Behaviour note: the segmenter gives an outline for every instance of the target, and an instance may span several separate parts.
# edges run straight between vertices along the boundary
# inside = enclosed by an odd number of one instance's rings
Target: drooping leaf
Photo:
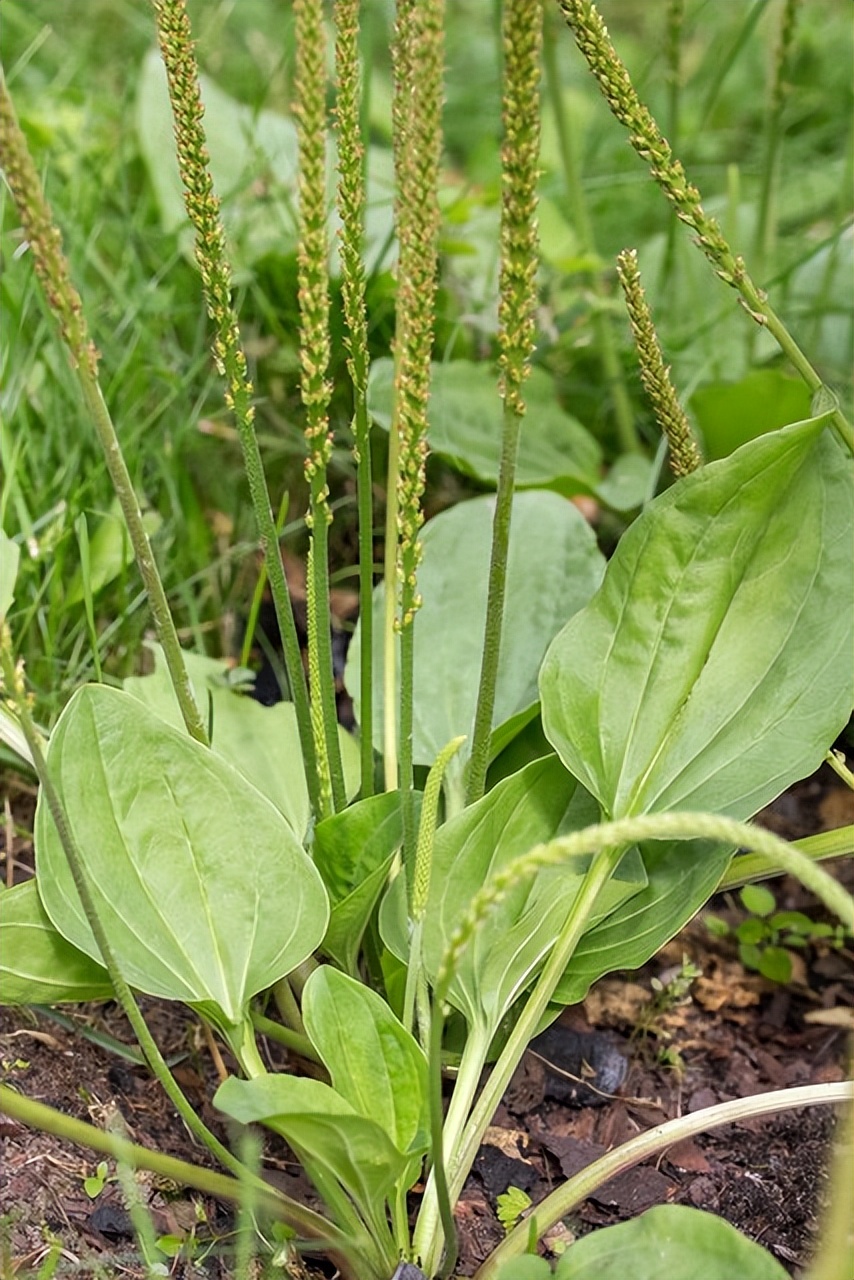
[[[648,1210],[636,1219],[594,1232],[575,1242],[562,1257],[555,1273],[555,1280],[624,1280],[628,1273],[636,1280],[661,1280],[662,1275],[671,1280],[753,1280],[785,1280],[787,1273],[770,1253],[716,1215],[682,1205],[661,1205]]]
[[[398,1152],[421,1157],[429,1147],[429,1110],[427,1098],[427,1063],[423,1051],[391,1010],[385,1000],[362,983],[352,979],[329,966],[322,966],[311,975],[304,989],[302,1010],[307,1033],[329,1071],[334,1089],[361,1115],[382,1125]]]
[[[428,521],[422,535],[424,554],[417,579],[424,602],[415,619],[414,726],[414,762],[431,765],[442,748],[454,737],[472,733],[485,625],[487,581],[494,499],[484,496],[458,505]],[[549,641],[572,614],[587,602],[601,579],[604,563],[591,530],[572,504],[549,492],[529,492],[516,495],[513,506],[503,635],[493,723],[494,728],[537,702],[536,675]],[[382,640],[374,635],[375,733],[375,746],[382,751]],[[350,649],[345,678],[358,706],[359,628]],[[468,741],[453,760],[446,775],[446,786],[457,787],[471,745]],[[382,617],[384,593],[381,585],[375,592],[375,611]]]
[[[543,664],[540,683],[544,729],[566,765],[599,800],[609,817],[677,808],[708,810],[746,818],[799,778],[813,771],[848,718],[852,704],[852,490],[847,462],[821,417],[750,442],[728,458],[692,473],[654,501],[624,535],[595,597],[557,636]]]
[[[231,1077],[220,1086],[214,1097],[214,1106],[243,1124],[263,1123],[286,1139],[316,1182],[321,1185],[324,1177],[333,1177],[349,1194],[366,1215],[374,1215],[410,1163],[409,1158],[396,1149],[380,1124],[357,1113],[337,1091],[322,1082],[278,1073],[245,1081]]]
[[[496,786],[484,798],[444,824],[436,833],[423,938],[425,969],[433,980],[455,929],[467,912],[473,897],[497,871],[538,844],[598,822],[598,806],[553,755],[534,762]],[[585,856],[542,871],[513,887],[479,928],[464,953],[448,999],[473,1024],[483,1025],[494,1033],[506,1011],[533,980],[558,935],[591,861]],[[628,852],[615,877],[603,892],[590,921],[590,928],[643,888],[646,875],[636,850]],[[382,905],[380,919],[383,941],[400,960],[408,958],[409,936],[402,885],[395,881]]]
[[[228,667],[224,662],[185,652],[184,657],[203,719],[210,724],[212,749],[236,768],[280,810],[300,837],[306,832],[310,815],[310,806],[295,711],[292,703],[282,702],[266,707],[228,686]],[[155,672],[150,676],[126,678],[124,688],[169,723],[181,728],[183,721],[160,646],[152,646],[155,656]],[[358,747],[352,736],[338,727],[347,796],[355,795],[359,786],[360,761]]]
[[[497,485],[503,410],[495,372],[486,364],[460,360],[432,366],[428,438],[432,452],[440,454],[459,470],[489,484]],[[522,425],[516,476],[516,488],[552,489],[563,494],[592,493],[598,485],[602,454],[597,443],[584,427],[558,405],[553,379],[542,369],[533,369],[525,389],[527,411]],[[369,409],[375,421],[389,431],[393,402],[394,362],[386,358],[372,363],[369,387]]]
[[[53,926],[41,902],[35,879],[0,892],[0,1005],[51,1004],[110,999],[114,994],[108,974],[104,968],[68,942]]]
[[[234,769],[214,753],[168,725],[129,694],[104,686],[87,686],[77,691],[63,712],[49,741],[48,764],[88,874],[96,904],[128,983],[141,991],[218,1009],[224,1022],[239,1024],[250,997],[293,969],[319,945],[327,924],[328,903],[321,879],[281,813]],[[69,941],[95,959],[100,955],[86,920],[50,813],[42,794],[36,811],[36,856],[41,898],[54,925]]]

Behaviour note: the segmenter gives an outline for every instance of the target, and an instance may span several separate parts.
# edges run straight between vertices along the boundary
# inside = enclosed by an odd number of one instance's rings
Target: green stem
[[[831,749],[826,754],[825,759],[827,763],[833,770],[843,781],[849,789],[854,790],[854,774],[848,768],[845,762],[845,757],[841,752]]]
[[[546,85],[555,122],[570,214],[582,255],[592,258],[598,257],[595,235],[585,195],[575,138],[576,126],[574,118],[566,109],[557,59],[557,40],[545,40],[543,49]],[[592,309],[591,321],[606,388],[611,395],[621,451],[638,452],[641,448],[635,425],[635,414],[625,381],[624,373],[614,336],[612,319],[604,304]],[[608,297],[601,271],[587,272],[587,283],[598,303],[603,304]]]
[[[267,583],[267,575],[266,566],[262,563],[253,594],[246,626],[240,657],[240,664],[243,668],[248,666],[254,641],[256,628],[264,593]],[[286,491],[281,501],[276,522],[277,542],[280,537],[285,523],[289,506],[289,495]]]
[[[403,862],[406,878],[408,900],[411,900],[415,869],[416,840],[417,836],[415,812],[413,749],[414,695],[414,640],[413,619],[402,625],[400,636],[400,720],[399,743],[399,786],[401,797],[403,836],[402,848]]]
[[[294,1031],[278,1022],[269,1018],[254,1009],[251,1015],[253,1024],[257,1031],[287,1048],[307,1060],[323,1065],[322,1061],[307,1036]]]
[[[718,1104],[663,1123],[627,1142],[592,1163],[557,1189],[536,1207],[535,1214],[537,1238],[578,1206],[609,1179],[662,1152],[676,1143],[712,1129],[749,1118],[811,1105],[828,1105],[851,1101],[854,1097],[854,1081],[843,1081],[778,1090]],[[530,1217],[513,1230],[476,1273],[475,1280],[494,1280],[508,1260],[526,1252],[530,1231]]]
[[[324,797],[330,795],[332,812],[337,812],[344,808],[346,800],[337,716],[331,641],[331,618],[329,592],[327,503],[324,499],[313,502],[312,541],[307,572],[311,575],[311,589],[308,595],[308,627],[309,661],[313,702],[317,709],[314,714],[316,756],[320,778],[318,817],[330,816]]]
[[[442,1045],[445,1021],[445,1004],[434,997],[430,1028],[429,1074],[432,1168],[419,1210],[413,1237],[413,1252],[421,1258],[428,1274],[432,1274],[427,1265],[428,1256],[437,1257],[443,1237],[449,1247],[446,1251],[446,1264],[455,1251],[452,1205],[448,1189],[447,1166],[457,1148],[478,1087],[491,1042],[490,1029],[486,1026],[470,1026],[447,1113],[443,1109],[442,1086]]]
[[[241,1176],[239,1180],[136,1144],[21,1095],[8,1086],[0,1083],[0,1112],[23,1124],[114,1158],[135,1168],[148,1170],[209,1195],[239,1203],[243,1193],[243,1181],[248,1171],[235,1160]],[[319,1243],[350,1280],[360,1280],[360,1273],[343,1250],[351,1250],[349,1242],[336,1227],[318,1214],[294,1201],[259,1178],[253,1178],[253,1187],[265,1209],[297,1230]]]
[[[397,711],[398,703],[397,680],[397,634],[395,626],[397,593],[398,490],[399,474],[399,430],[396,411],[389,436],[386,500],[384,571],[383,660],[383,710],[384,714],[383,743],[384,785],[386,791],[396,790],[398,785]]]
[[[557,985],[564,973],[578,942],[588,926],[597,898],[611,878],[625,852],[627,845],[621,843],[615,846],[603,848],[596,856],[572,904],[561,932],[509,1038],[496,1063],[474,1109],[451,1167],[451,1191],[457,1198],[479,1148],[484,1133],[528,1044],[533,1037]]]
[[[360,710],[361,798],[374,794],[373,714],[373,499],[370,436],[371,422],[367,405],[368,358],[365,293],[365,273],[362,255],[365,201],[364,159],[361,118],[366,96],[361,92],[358,49],[359,23],[359,0],[335,0],[339,180],[338,205],[342,226],[340,249],[342,272],[342,292],[347,330],[348,366],[353,386],[354,401],[353,432],[356,464],[359,531],[360,635]]]
[[[854,851],[854,824],[791,842],[793,847],[816,862],[844,856],[850,856]],[[782,869],[762,855],[754,854],[743,854],[734,858],[718,884],[716,892],[722,892],[738,888],[748,883],[766,879],[782,873]]]
[[[483,649],[465,802],[469,805],[483,797],[490,754],[490,744],[500,655],[516,463],[523,416],[509,400],[505,399],[499,476],[494,511]]]
[[[301,1036],[305,1036],[305,1030],[299,1006],[288,976],[287,975],[274,983],[272,989],[273,998],[280,1016],[285,1024],[291,1028],[295,1033]]]
[[[423,796],[412,875],[407,884],[409,915],[412,925],[405,991],[403,1024],[411,1031],[413,1024],[413,1016],[416,1005],[416,992],[421,994],[420,1006],[424,1005],[423,997],[426,990],[426,980],[423,976],[423,957],[422,953],[423,923],[427,911],[432,875],[433,847],[438,818],[438,808],[446,767],[466,739],[462,735],[451,740],[439,753],[429,773]],[[421,1007],[419,1018],[419,1032],[429,1023],[429,1015],[423,1017]],[[426,1046],[426,1037],[421,1034],[421,1043]]]
[[[71,281],[69,269],[41,184],[0,68],[0,159],[50,307],[69,352],[73,372],[102,449],[107,469],[121,508],[175,693],[188,733],[198,741],[208,746],[206,727],[195,701],[174,623],[133,486],[112,420],[103,396],[97,374],[98,354],[90,338],[79,297]]]

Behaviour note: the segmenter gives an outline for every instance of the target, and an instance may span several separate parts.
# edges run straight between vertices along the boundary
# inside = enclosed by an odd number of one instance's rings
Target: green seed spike
[[[652,404],[661,429],[668,442],[671,469],[678,478],[698,469],[702,461],[700,450],[693,436],[689,422],[670,379],[670,369],[665,365],[650,311],[642,288],[636,250],[624,250],[617,257],[617,272],[623,290],[639,360],[641,380]]]

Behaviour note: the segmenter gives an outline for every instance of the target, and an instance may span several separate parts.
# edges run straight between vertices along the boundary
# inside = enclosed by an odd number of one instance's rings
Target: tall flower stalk
[[[764,268],[773,247],[775,236],[774,197],[778,179],[780,150],[783,137],[782,117],[787,91],[786,78],[800,0],[784,0],[769,86],[765,128],[765,149],[757,226],[754,245],[754,253],[760,272]]]
[[[617,272],[623,290],[639,360],[641,381],[653,406],[661,430],[668,442],[671,469],[677,477],[685,476],[699,467],[702,461],[700,451],[683,408],[670,379],[670,370],[665,364],[649,307],[642,288],[636,250],[624,250],[617,257]]]
[[[698,189],[690,183],[681,162],[676,158],[647,107],[640,101],[626,68],[615,51],[602,18],[592,0],[558,0],[559,6],[613,114],[628,129],[630,144],[649,166],[652,175],[673,207],[677,217],[694,231],[696,242],[724,282],[738,291],[742,304],[755,322],[769,331],[818,401],[831,401],[834,406],[832,420],[835,429],[848,450],[854,454],[854,431],[836,403],[835,398],[747,271],[743,258],[734,254],[715,219],[704,211]]]
[[[502,193],[500,243],[501,256],[499,302],[500,390],[504,405],[499,475],[494,516],[483,654],[467,787],[467,803],[472,803],[484,794],[500,652],[513,495],[519,441],[525,409],[523,389],[530,370],[530,357],[534,349],[538,242],[536,218],[540,123],[540,65],[543,13],[539,0],[505,0],[502,23],[503,69],[503,100]]]
[[[17,210],[39,280],[68,351],[81,395],[99,440],[109,474],[122,511],[133,550],[149,600],[153,621],[187,730],[198,742],[208,743],[207,731],[195,702],[174,623],[134,489],[98,376],[99,355],[89,333],[79,295],[72,282],[68,263],[63,252],[60,233],[56,227],[0,68],[0,162]]]
[[[569,108],[564,95],[558,66],[556,33],[552,32],[544,43],[545,88],[550,101],[556,129],[564,180],[565,196],[581,255],[593,260],[599,257],[593,223],[585,193],[579,156],[580,140],[576,113]],[[620,448],[626,452],[637,452],[641,448],[635,425],[635,413],[628,391],[614,333],[613,319],[607,308],[608,290],[601,271],[594,269],[586,273],[587,284],[595,300],[591,313],[591,323],[605,385],[611,401]]]
[[[235,419],[261,545],[283,645],[287,674],[295,709],[312,809],[318,810],[319,784],[307,689],[291,602],[279,549],[277,533],[254,426],[253,386],[249,378],[236,315],[231,300],[232,282],[218,200],[213,188],[206,148],[198,70],[185,0],[153,0],[160,48],[165,67],[174,125],[175,145],[187,213],[195,233],[195,251],[208,313],[215,327],[213,350],[217,368],[226,383],[225,400]]]
[[[332,516],[328,501],[327,468],[333,445],[327,416],[331,390],[327,375],[330,355],[327,210],[326,203],[326,43],[322,0],[295,0],[296,65],[294,114],[296,119],[299,157],[299,222],[298,281],[300,313],[301,393],[306,415],[305,434],[308,452],[305,469],[310,491],[309,526],[312,540],[308,567],[310,581],[308,619],[309,674],[319,783],[319,811],[322,816],[344,807],[345,799],[334,690],[329,597],[328,531]]]
[[[364,151],[360,128],[361,92],[358,48],[359,0],[335,0],[337,103],[336,107],[339,175],[337,196],[341,227],[339,247],[342,273],[342,291],[349,373],[352,381],[354,401],[353,427],[355,460],[357,464],[357,495],[359,519],[359,616],[362,641],[360,675],[361,795],[364,799],[374,792],[373,721],[373,508],[370,418],[367,405],[368,355],[365,294],[365,272],[362,254],[365,202]]]
[[[397,187],[397,223],[399,246],[397,314],[395,341],[395,404],[392,431],[397,447],[390,455],[389,492],[396,492],[396,552],[393,581],[386,579],[387,601],[397,600],[394,628],[400,635],[400,717],[398,769],[404,816],[404,860],[410,871],[416,848],[413,791],[413,703],[414,649],[413,622],[421,602],[417,590],[417,570],[421,555],[418,534],[423,518],[421,507],[427,451],[426,441],[440,220],[437,184],[442,145],[442,120],[444,36],[444,0],[401,0],[398,6],[395,43],[394,146]],[[393,663],[395,646],[387,630],[385,648],[386,660]]]

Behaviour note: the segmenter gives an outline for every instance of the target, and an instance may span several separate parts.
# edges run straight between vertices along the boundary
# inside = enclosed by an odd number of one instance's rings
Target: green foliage
[[[245,1018],[249,999],[295,967],[321,942],[329,913],[323,884],[286,821],[268,800],[214,753],[188,739],[127,694],[102,686],[86,686],[73,696],[51,736],[47,762],[84,859],[86,871],[127,982],[146,992],[204,1007],[220,1025],[235,1026]],[[41,898],[50,917],[69,941],[95,959],[101,958],[74,886],[58,834],[42,796],[36,818],[36,842]]]
[[[818,767],[829,743],[847,722],[852,702],[852,615],[835,603],[848,594],[851,577],[850,546],[845,532],[851,521],[852,492],[846,458],[818,417],[749,443],[729,458],[689,475],[651,503],[622,539],[597,596],[564,629],[547,653],[540,678],[544,728],[567,767],[596,795],[606,813],[614,816],[680,807],[749,816],[792,782]],[[780,676],[786,671],[786,718],[780,717]]]
[[[777,911],[775,895],[766,886],[748,884],[739,891],[739,900],[749,915],[732,929],[724,920],[714,915],[706,915],[706,926],[716,937],[734,936],[738,943],[739,957],[746,968],[757,971],[770,980],[782,984],[791,982],[794,953],[816,943],[838,949],[845,945],[846,933],[842,925],[816,921],[801,911]]]
[[[433,518],[424,528],[419,581],[424,603],[418,618],[415,657],[414,690],[416,713],[413,735],[414,763],[430,764],[449,739],[472,731],[486,611],[486,572],[489,560],[493,501],[483,497],[464,502]],[[604,565],[590,528],[576,510],[554,494],[520,493],[514,499],[508,570],[507,600],[493,724],[495,729],[537,702],[536,677],[546,647],[565,621],[587,601],[600,580]],[[377,723],[381,724],[384,701],[381,689],[383,645],[378,636],[374,651]],[[446,794],[460,788],[460,775],[470,744],[465,744],[446,773]],[[360,635],[358,627],[348,657],[347,683],[352,688],[351,672],[358,669]],[[381,616],[385,590],[381,585],[375,593],[375,612]],[[382,751],[382,733],[375,731],[375,746]]]
[[[496,1211],[499,1220],[506,1231],[511,1230],[518,1222],[524,1212],[531,1207],[532,1202],[529,1196],[519,1188],[512,1185],[496,1198]]]
[[[10,48],[22,133],[2,81],[2,157],[14,203],[3,206],[11,323],[3,393],[0,583],[3,736],[39,774],[35,881],[0,893],[0,977],[3,1003],[59,1003],[117,995],[170,1098],[198,1134],[199,1123],[149,1038],[130,989],[188,1003],[228,1041],[243,1075],[222,1083],[214,1103],[238,1124],[263,1123],[285,1138],[311,1177],[328,1217],[273,1195],[288,1232],[323,1245],[345,1280],[387,1280],[402,1258],[444,1277],[454,1269],[453,1208],[502,1092],[535,1030],[605,973],[642,965],[708,900],[741,840],[827,890],[807,856],[719,816],[746,818],[818,764],[851,713],[851,495],[846,422],[821,374],[839,372],[851,315],[835,281],[851,245],[833,203],[839,131],[814,101],[789,140],[748,95],[759,67],[753,21],[708,5],[686,22],[668,70],[697,66],[667,103],[676,136],[712,176],[729,154],[732,108],[741,99],[740,129],[774,141],[704,207],[585,2],[560,0],[606,97],[673,205],[764,329],[747,337],[709,308],[709,265],[662,226],[613,125],[545,37],[549,103],[538,118],[539,8],[509,0],[500,16],[401,2],[393,40],[377,7],[336,4],[339,150],[338,204],[347,234],[336,250],[323,12],[304,0],[273,53],[268,0],[246,0],[239,37],[222,5],[200,13],[204,139],[192,42],[182,4],[156,0],[165,78],[145,8],[126,26],[130,56],[85,75],[92,104],[63,87],[123,21],[105,5],[86,23],[42,35],[40,9],[9,2]],[[668,1206],[575,1243],[557,1265],[557,1277],[661,1274],[777,1278],[778,1264],[715,1217]],[[613,299],[608,263],[632,225],[665,356],[713,461],[662,492]],[[295,700],[265,709],[246,696],[251,675],[205,653],[212,622],[253,590],[231,570],[261,538]],[[363,607],[373,581],[374,499],[386,459],[386,573],[372,600],[386,631],[359,623],[345,677],[365,739],[360,746],[334,724],[327,593],[330,550],[345,574],[357,543]],[[743,960],[780,981],[789,949],[843,936],[747,887],[737,936]],[[308,517],[307,538],[309,670],[306,682],[268,494],[275,487]],[[814,347],[811,364],[737,256],[742,242],[756,242]],[[252,1030],[276,1011],[283,1040],[315,1064],[318,1079],[266,1071]],[[784,59],[797,93],[833,72],[807,14]],[[130,552],[135,553],[161,638],[152,675],[139,676],[142,628]],[[241,1182],[246,1223],[269,1189],[202,1127],[200,1136]],[[23,655],[52,729],[44,751],[16,655]],[[808,158],[817,188],[773,159],[783,140]],[[630,61],[658,30],[647,13],[627,23]],[[511,1187],[498,1209],[511,1233],[530,1202]],[[571,496],[596,499],[606,559]],[[211,317],[217,384],[207,372],[200,293]],[[529,1253],[502,1275],[548,1276],[549,1264]],[[44,206],[38,174],[46,173],[68,254]],[[440,1071],[453,1047],[457,1068],[446,1113]],[[504,109],[502,155],[494,145],[499,72]],[[847,921],[852,903],[837,883],[827,899]],[[235,440],[243,447],[247,483],[234,484]],[[772,337],[804,382],[774,365]],[[55,317],[77,371],[48,336]],[[383,756],[386,790],[374,797],[375,752]],[[406,1196],[427,1179],[413,1228]],[[692,57],[707,44],[730,50],[727,61]],[[94,420],[106,453],[99,463],[88,438]],[[348,519],[357,469],[359,530]],[[179,649],[178,619],[198,652]],[[526,377],[537,318],[537,367]],[[533,213],[541,196],[541,253]]]

